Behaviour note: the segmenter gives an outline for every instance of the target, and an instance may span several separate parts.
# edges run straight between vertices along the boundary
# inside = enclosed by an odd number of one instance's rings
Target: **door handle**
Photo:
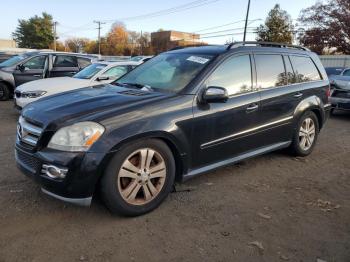
[[[247,112],[251,112],[256,110],[260,107],[259,106],[258,104],[252,104],[248,106],[246,110]]]
[[[299,92],[294,95],[295,98],[299,98],[303,96],[303,93]]]

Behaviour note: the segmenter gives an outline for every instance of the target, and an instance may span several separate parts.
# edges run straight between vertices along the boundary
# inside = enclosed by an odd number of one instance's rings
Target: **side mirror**
[[[17,65],[16,68],[18,70],[22,72],[26,70],[25,69],[24,65],[20,64],[21,65]]]
[[[96,79],[98,81],[105,81],[111,79],[107,76],[101,76]]]
[[[200,97],[201,97],[201,101],[199,102],[210,103],[225,103],[228,99],[229,98],[228,93],[226,89],[222,87],[211,86],[205,89],[204,89]]]

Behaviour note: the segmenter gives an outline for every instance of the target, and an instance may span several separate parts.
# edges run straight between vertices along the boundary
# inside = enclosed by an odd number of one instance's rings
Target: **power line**
[[[197,33],[210,30],[224,27],[231,25],[237,24],[240,23],[245,22],[245,20],[241,20],[237,21],[230,23],[222,25],[212,27],[208,28],[195,31],[193,32]],[[255,19],[253,20],[249,20],[249,24],[250,24],[257,21],[261,21],[263,19]]]
[[[200,39],[212,38],[221,37],[228,36],[239,35],[243,35],[244,33],[245,32],[238,32],[240,33],[235,33],[225,34],[210,36],[200,37]],[[248,33],[248,31],[245,33],[249,34],[255,34],[258,32],[256,31],[249,31]]]
[[[221,33],[234,31],[239,30],[244,30],[245,28],[246,27],[242,27],[240,28],[236,28],[224,30],[217,31],[205,33],[204,34],[200,34],[201,36],[203,35],[207,35]],[[257,29],[254,27],[247,27],[247,29]]]
[[[102,20],[102,21],[110,23],[118,21],[125,21],[136,20],[152,18],[159,16],[168,15],[173,13],[185,11],[191,9],[210,4],[220,1],[221,0],[198,0],[186,4],[166,9],[155,12],[150,13],[131,17],[127,17],[121,18],[117,20],[113,19],[109,20]]]

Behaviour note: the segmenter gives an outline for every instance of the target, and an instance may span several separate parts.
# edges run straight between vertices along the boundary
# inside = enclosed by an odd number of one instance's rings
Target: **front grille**
[[[33,173],[36,173],[41,167],[41,162],[36,158],[31,155],[24,152],[20,150],[16,149],[16,158],[18,162],[22,165],[23,165]]]
[[[19,140],[24,143],[33,147],[37,145],[39,139],[43,131],[43,129],[39,127],[28,122],[21,116],[19,119],[17,129],[17,135]]]

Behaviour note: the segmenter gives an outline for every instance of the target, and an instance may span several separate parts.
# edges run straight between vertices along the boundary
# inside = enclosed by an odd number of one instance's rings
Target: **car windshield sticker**
[[[208,63],[207,62],[210,60],[208,59],[196,56],[189,56],[191,57],[187,58],[187,61],[190,61],[202,64]]]

